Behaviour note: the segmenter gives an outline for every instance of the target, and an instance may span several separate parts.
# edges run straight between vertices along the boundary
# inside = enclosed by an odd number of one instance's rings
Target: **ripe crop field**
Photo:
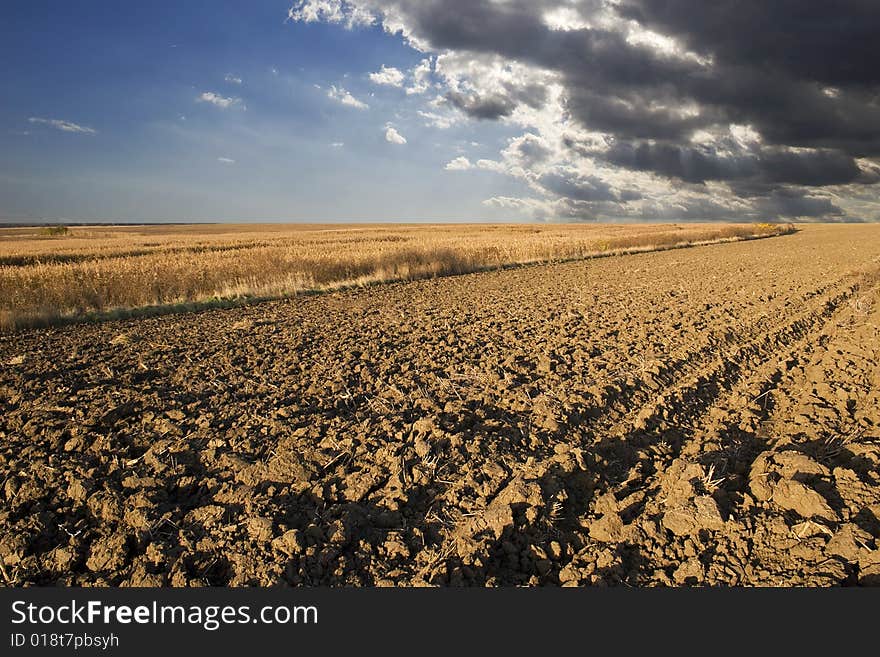
[[[232,308],[24,330],[0,335],[0,574],[8,585],[618,585],[832,585],[880,582],[880,225],[807,225],[774,238],[499,269],[499,263],[570,258],[654,244],[719,239],[729,227],[606,227],[285,228],[210,234],[203,229],[126,229],[40,240],[21,235],[2,243],[4,295],[27,288],[7,313],[45,313],[32,287],[64,290],[95,272],[168,270],[166,284],[193,271],[193,299],[226,285],[281,290],[284,276],[313,271],[303,288],[360,279],[404,279],[389,284],[341,289]],[[392,254],[432,254],[443,248],[479,271],[457,276],[421,278],[426,274],[459,272],[436,265],[385,271]],[[185,289],[157,297],[150,288],[142,296],[102,299],[92,305],[102,309],[187,299]],[[327,267],[304,268],[272,269],[283,254]]]
[[[790,226],[765,224],[717,225],[688,224],[641,226],[513,226],[352,226],[240,225],[97,227],[74,227],[55,235],[48,229],[0,229],[0,330],[55,323],[61,320],[98,315],[119,317],[129,311],[150,307],[161,312],[174,305],[202,306],[251,298],[270,298],[392,280],[408,280],[491,269],[513,264],[561,260],[745,238],[770,236],[791,230]]]

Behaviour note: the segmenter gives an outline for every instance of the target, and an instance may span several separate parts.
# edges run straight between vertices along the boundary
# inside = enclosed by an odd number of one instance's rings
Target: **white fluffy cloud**
[[[386,141],[392,144],[399,145],[403,145],[407,143],[406,138],[401,135],[395,128],[391,126],[386,127],[385,137]]]
[[[208,103],[223,109],[228,109],[242,104],[242,99],[237,97],[227,97],[211,92],[204,92],[197,98],[197,102],[201,102]]]
[[[459,116],[451,113],[446,113],[442,114],[430,111],[418,110],[417,114],[425,120],[425,125],[431,127],[443,130],[448,129],[455,125],[459,122]]]
[[[430,78],[433,67],[433,58],[425,58],[418,65],[411,70],[410,75],[412,80],[411,85],[407,87],[406,92],[409,95],[421,94],[426,92],[430,87]]]
[[[98,134],[95,129],[77,124],[69,121],[57,119],[49,119],[37,117],[30,117],[29,122],[33,124],[46,125],[64,132],[91,135]]]
[[[230,165],[234,164],[237,162],[235,160],[227,157],[217,157],[219,163]]]
[[[243,82],[242,78],[239,77],[232,74],[229,74],[225,76],[224,80],[230,84],[241,85]]]
[[[355,108],[361,110],[369,109],[369,105],[355,98],[350,92],[343,88],[337,88],[335,85],[330,87],[327,93],[328,97],[338,102],[343,105]]]
[[[462,156],[458,157],[446,164],[445,170],[450,171],[464,171],[469,170],[474,167],[467,157]]]
[[[395,67],[388,67],[382,64],[380,71],[369,74],[369,79],[376,84],[402,88],[405,77],[404,73]]]

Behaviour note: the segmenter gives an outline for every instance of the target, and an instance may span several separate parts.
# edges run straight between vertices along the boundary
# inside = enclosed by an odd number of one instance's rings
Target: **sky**
[[[684,0],[216,0],[62,3],[46,0],[3,0],[0,17],[0,222],[51,221],[880,221],[880,5],[874,0],[747,0],[711,2]]]

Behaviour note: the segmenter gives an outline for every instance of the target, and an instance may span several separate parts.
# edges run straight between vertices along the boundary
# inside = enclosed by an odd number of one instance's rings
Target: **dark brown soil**
[[[0,568],[5,584],[122,585],[823,585],[880,584],[880,226],[811,226],[791,237],[399,284],[197,314],[36,331],[0,338]]]

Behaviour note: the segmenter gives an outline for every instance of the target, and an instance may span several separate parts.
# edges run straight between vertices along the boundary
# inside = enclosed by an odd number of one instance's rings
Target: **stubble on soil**
[[[796,235],[758,241],[403,283],[197,314],[29,332],[0,338],[0,572],[6,584],[125,586],[264,585],[877,585],[880,578],[880,226],[808,226]]]

